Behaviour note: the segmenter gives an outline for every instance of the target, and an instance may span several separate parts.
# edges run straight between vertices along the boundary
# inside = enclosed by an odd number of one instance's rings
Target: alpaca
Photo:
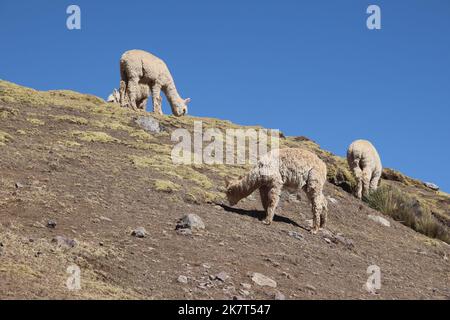
[[[120,103],[120,95],[119,91],[115,88],[114,87],[113,91],[108,97],[106,101],[109,103]]]
[[[139,91],[137,91],[136,100],[136,105],[138,109],[140,109],[145,110],[146,108],[148,98],[150,94],[150,89],[148,85],[144,84],[139,84]],[[116,103],[120,104],[120,100],[121,92],[125,93],[126,87],[125,82],[121,81],[120,91],[114,88],[112,93],[108,96],[107,102],[112,103]],[[129,105],[129,100],[128,100],[124,103]],[[126,94],[124,94],[126,100],[127,97]]]
[[[153,107],[153,112],[162,115],[162,105],[161,90],[165,93],[174,115],[181,116],[187,113],[187,105],[190,101],[190,98],[182,99],[178,93],[173,79],[169,70],[164,61],[149,53],[141,50],[131,50],[124,53],[120,60],[121,83],[120,87],[120,104],[123,106],[129,106],[134,109],[139,108],[145,108],[142,102],[146,102],[151,92]]]
[[[360,199],[364,196],[366,196],[372,191],[376,191],[382,172],[382,164],[378,153],[374,146],[368,140],[355,140],[349,147],[347,151],[347,162],[357,181],[356,193],[356,197]]]
[[[243,177],[237,180],[231,181],[226,181],[226,194],[230,205],[234,205],[257,189],[259,189],[261,199],[263,207],[266,213],[263,223],[268,225],[272,222],[282,189],[284,188],[291,192],[298,192],[301,188],[305,191],[312,205],[313,219],[313,227],[311,231],[314,235],[321,228],[325,227],[327,220],[327,201],[323,193],[323,189],[327,174],[327,169],[324,162],[311,152],[303,149],[293,148],[283,148],[285,149],[273,150],[260,158],[257,164]]]

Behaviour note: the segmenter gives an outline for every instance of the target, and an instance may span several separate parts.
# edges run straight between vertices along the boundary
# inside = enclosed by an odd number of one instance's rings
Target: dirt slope
[[[309,139],[289,137],[282,140],[282,145],[304,147],[314,151],[327,161],[330,181],[342,187],[327,183],[324,194],[329,198],[329,231],[314,236],[309,233],[310,206],[305,197],[299,200],[284,193],[273,225],[265,226],[259,220],[262,215],[258,194],[232,208],[222,203],[223,177],[241,175],[247,167],[227,166],[175,166],[170,161],[171,142],[169,133],[176,128],[192,129],[194,118],[157,117],[165,131],[157,134],[148,134],[137,126],[134,121],[138,114],[104,103],[101,99],[68,91],[40,92],[0,81],[0,298],[64,298],[211,299],[241,297],[253,299],[272,299],[277,291],[290,299],[411,299],[450,299],[450,286],[449,244],[428,238],[390,219],[391,227],[385,227],[367,219],[368,214],[382,215],[344,191],[351,178],[343,160],[325,151]],[[445,193],[436,194],[414,183],[390,181],[410,192],[423,194],[443,217],[448,214],[449,198]],[[175,231],[177,220],[187,213],[195,213],[203,219],[207,229],[185,236]],[[377,294],[370,294],[362,287],[367,279],[367,267],[375,264],[381,268],[382,287]],[[81,290],[71,291],[66,288],[67,267],[74,264],[81,268]],[[277,282],[277,288],[261,287],[251,281],[252,272],[262,273]],[[202,119],[205,127],[238,128],[230,122],[213,119]],[[57,236],[76,240],[76,247],[59,246],[51,241]],[[133,237],[130,232],[137,227],[145,227],[149,235],[144,238]],[[214,277],[223,271],[229,276],[224,282]],[[54,229],[46,226],[51,219],[57,223]],[[187,276],[187,284],[177,280],[180,275]],[[251,289],[243,288],[242,283],[251,284]]]

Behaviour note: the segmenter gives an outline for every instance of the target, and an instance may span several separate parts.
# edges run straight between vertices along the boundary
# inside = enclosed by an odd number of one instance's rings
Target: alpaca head
[[[227,199],[230,205],[233,206],[238,203],[241,198],[239,190],[236,186],[238,182],[237,180],[230,180],[227,178],[225,178],[226,188],[226,193]]]
[[[118,90],[114,88],[113,92],[108,96],[107,101],[107,102],[112,103],[119,103],[120,101],[120,94]]]
[[[189,98],[186,99],[179,99],[172,107],[173,114],[176,116],[182,116],[186,114],[187,114],[188,110],[187,104],[192,100]]]

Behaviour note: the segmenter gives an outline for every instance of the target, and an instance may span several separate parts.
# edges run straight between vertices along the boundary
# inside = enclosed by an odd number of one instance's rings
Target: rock
[[[338,242],[350,248],[354,247],[354,244],[352,240],[346,238],[341,234],[339,234],[335,236],[335,242]]]
[[[54,229],[56,227],[57,223],[55,220],[48,220],[47,225],[48,228]]]
[[[424,182],[424,185],[429,188],[435,191],[438,191],[440,189],[439,186],[436,185],[436,184],[429,182]]]
[[[242,289],[238,291],[240,292],[238,293],[240,293],[244,296],[249,296],[250,294],[251,293],[247,290]]]
[[[112,222],[112,219],[109,218],[104,216],[100,216],[99,219],[100,220],[110,222]]]
[[[333,239],[334,236],[332,232],[326,229],[319,229],[320,234],[324,237],[329,237],[327,238]]]
[[[211,267],[211,265],[207,263],[203,263],[205,264],[202,264],[202,267],[206,269],[212,268]]]
[[[205,225],[202,220],[198,215],[194,214],[188,214],[183,217],[177,222],[176,230],[181,229],[192,229],[190,230],[199,229],[205,229]]]
[[[186,236],[188,236],[192,235],[192,230],[190,229],[178,229],[176,230],[178,234]]]
[[[381,225],[388,227],[390,227],[390,222],[386,219],[382,217],[375,215],[368,215],[368,218],[373,221]]]
[[[139,238],[143,238],[147,236],[147,232],[144,227],[140,227],[136,228],[136,229],[132,231],[131,235],[136,237]]]
[[[324,239],[326,243],[327,242],[329,244],[333,243],[332,242],[330,239],[325,237]]]
[[[309,220],[305,220],[306,225],[311,228],[312,228],[313,224],[313,220],[311,219],[307,219]]]
[[[332,204],[336,204],[338,202],[335,198],[329,197],[328,196],[328,201],[332,203]]]
[[[286,300],[286,298],[284,294],[278,291],[276,291],[274,295],[274,300]]]
[[[295,231],[288,231],[288,235],[295,238],[299,240],[303,240],[304,239],[302,235],[299,233]]]
[[[187,284],[188,282],[188,280],[186,276],[182,275],[180,275],[177,279],[178,282],[183,284]]]
[[[268,286],[274,288],[278,287],[277,286],[277,282],[272,279],[260,273],[256,273],[256,272],[252,274],[252,281],[259,285],[260,286]]]
[[[45,228],[45,227],[42,223],[38,222],[34,222],[32,225],[33,227],[38,228]]]
[[[63,236],[57,236],[52,239],[52,242],[56,244],[58,247],[62,247],[71,248],[75,247],[77,244],[76,240],[67,238]]]
[[[309,285],[309,284],[305,286],[304,289],[306,289],[307,291],[314,292],[314,294],[317,290],[313,285]]]
[[[3,254],[4,249],[3,248],[3,243],[0,242],[0,256],[4,255]]]
[[[19,189],[24,187],[24,185],[22,183],[18,182],[16,182],[15,185],[16,188]]]
[[[223,282],[225,282],[229,277],[229,275],[225,272],[221,271],[223,272],[221,272],[216,275],[215,274],[215,279],[219,280]]]
[[[245,283],[241,283],[241,285],[244,289],[249,290],[250,290],[252,286],[250,285],[252,284]]]
[[[144,130],[151,133],[159,133],[163,131],[158,120],[157,120],[151,116],[140,116],[135,120],[136,124],[142,128]]]

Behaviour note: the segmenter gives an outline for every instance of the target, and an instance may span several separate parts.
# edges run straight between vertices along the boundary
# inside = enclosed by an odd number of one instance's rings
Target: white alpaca
[[[140,109],[145,110],[150,93],[150,89],[148,85],[143,84],[139,84],[139,89],[136,95],[136,105],[138,109]],[[107,101],[107,102],[112,103],[116,103],[120,104],[121,102],[120,95],[120,91],[114,88],[112,93],[108,96]],[[125,82],[121,80],[121,88],[124,93],[126,89],[126,87]],[[125,104],[130,106],[130,102],[127,95],[125,95]]]
[[[364,194],[365,197],[372,191],[376,191],[382,172],[382,164],[378,153],[374,146],[368,140],[355,140],[349,147],[347,153],[347,159],[349,167],[353,172],[357,181],[356,195],[360,200]]]
[[[272,222],[282,189],[284,188],[292,192],[299,192],[301,189],[305,191],[312,205],[313,219],[313,224],[312,233],[317,233],[320,227],[325,227],[327,219],[327,201],[323,194],[323,188],[326,181],[327,173],[327,169],[325,163],[313,153],[304,149],[294,148],[284,148],[269,153],[260,158],[256,166],[252,169],[243,177],[238,180],[230,181],[226,182],[227,189],[226,194],[231,206],[234,205],[242,199],[248,196],[257,189],[259,189],[262,204],[266,213],[266,217],[263,222],[268,225]]]
[[[172,109],[173,114],[177,116],[181,116],[187,113],[187,105],[191,99],[182,99],[178,93],[173,79],[169,70],[164,61],[149,53],[141,50],[130,50],[123,54],[120,61],[121,82],[120,89],[120,104],[123,106],[129,106],[134,109],[139,108],[144,108],[150,93],[152,94],[153,112],[158,114],[162,114],[162,107],[161,90],[164,92]]]

